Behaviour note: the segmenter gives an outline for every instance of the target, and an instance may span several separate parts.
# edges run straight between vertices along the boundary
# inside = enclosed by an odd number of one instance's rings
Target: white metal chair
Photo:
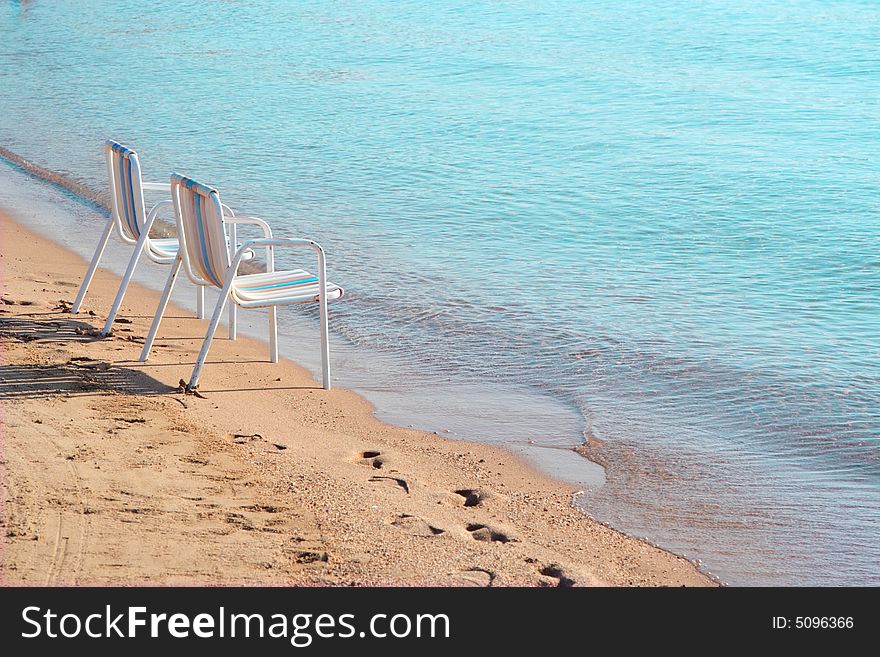
[[[200,286],[213,286],[220,289],[220,295],[188,385],[190,391],[197,389],[201,372],[226,303],[231,300],[233,304],[245,308],[267,307],[269,311],[269,357],[271,362],[278,362],[277,326],[277,306],[318,301],[320,308],[320,329],[323,389],[331,388],[327,302],[343,296],[342,288],[327,281],[324,250],[313,240],[273,237],[271,229],[266,222],[255,217],[225,217],[218,192],[214,189],[175,173],[171,178],[171,192],[180,243],[180,247],[140,356],[142,362],[147,360],[181,265],[192,282]],[[274,252],[275,247],[307,247],[317,253],[317,276],[300,269],[275,271]],[[225,229],[237,223],[259,225],[263,230],[264,238],[245,241],[234,251]],[[240,275],[237,270],[249,249],[266,248],[266,272]]]
[[[71,309],[73,315],[79,312],[114,227],[121,240],[126,244],[134,246],[134,250],[101,334],[105,337],[110,331],[120,308],[141,254],[144,250],[152,261],[159,264],[173,264],[176,260],[179,244],[176,238],[151,238],[149,234],[160,208],[173,205],[170,198],[159,200],[147,213],[144,197],[145,191],[170,193],[170,184],[143,182],[138,156],[135,151],[112,140],[108,140],[105,145],[105,155],[112,202],[110,215]],[[197,316],[204,319],[204,287],[198,286],[197,291]],[[236,322],[234,310],[230,310],[230,338],[235,340]],[[230,215],[235,213],[224,205],[224,211]],[[235,239],[234,228],[230,238]]]

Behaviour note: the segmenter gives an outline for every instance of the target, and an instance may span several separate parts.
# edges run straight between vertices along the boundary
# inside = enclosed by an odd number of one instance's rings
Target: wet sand
[[[64,585],[89,584],[239,584],[557,586],[580,585],[713,585],[687,561],[590,520],[570,505],[574,487],[547,477],[507,451],[378,422],[369,403],[349,390],[322,391],[307,371],[291,361],[269,364],[266,344],[245,337],[230,342],[221,328],[202,376],[199,398],[177,392],[179,379],[188,379],[207,324],[186,310],[170,306],[148,364],[136,362],[159,294],[132,284],[111,338],[97,335],[119,282],[117,276],[99,269],[80,315],[66,313],[87,265],[79,256],[33,233],[0,212],[0,449],[3,536],[0,581],[5,584]],[[161,281],[169,270],[144,262]]]

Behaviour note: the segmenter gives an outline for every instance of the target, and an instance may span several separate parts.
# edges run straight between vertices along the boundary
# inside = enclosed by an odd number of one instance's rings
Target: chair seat
[[[174,238],[161,238],[157,239],[149,238],[149,245],[152,252],[160,257],[175,257],[178,251],[179,247],[178,239]]]
[[[300,269],[254,274],[237,276],[233,284],[232,291],[237,301],[243,305],[271,305],[277,302],[294,303],[318,301],[319,289],[317,276]],[[327,282],[326,287],[327,300],[333,300],[341,298],[344,292],[340,286]]]
[[[149,243],[151,251],[157,256],[161,258],[175,258],[179,249],[179,242],[177,238],[150,238]],[[242,260],[250,260],[255,257],[255,253],[250,249],[244,253]]]

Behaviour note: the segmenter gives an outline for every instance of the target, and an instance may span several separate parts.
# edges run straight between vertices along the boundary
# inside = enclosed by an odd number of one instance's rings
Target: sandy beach
[[[149,364],[136,362],[159,294],[133,284],[111,337],[97,335],[119,281],[115,275],[99,270],[81,315],[66,313],[87,264],[79,256],[37,235],[0,213],[2,300],[0,307],[0,418],[2,422],[2,583],[35,585],[134,584],[167,585],[474,585],[478,586],[713,585],[686,560],[596,523],[571,507],[573,487],[546,477],[507,451],[378,422],[369,403],[348,390],[323,391],[305,369],[290,361],[267,363],[265,344],[246,338],[231,342],[220,329],[203,376],[199,398],[178,392],[178,380],[188,377],[207,324],[181,308],[169,308]]]

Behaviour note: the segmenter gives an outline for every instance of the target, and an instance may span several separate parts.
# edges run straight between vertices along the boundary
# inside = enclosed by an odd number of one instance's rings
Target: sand
[[[307,371],[291,361],[269,364],[266,344],[245,337],[231,342],[220,329],[202,378],[199,398],[177,392],[179,379],[188,379],[207,324],[182,308],[170,307],[148,364],[136,362],[159,294],[132,284],[111,338],[97,335],[117,287],[118,277],[100,269],[80,315],[66,313],[87,265],[79,256],[37,235],[0,213],[0,466],[3,533],[0,578],[5,585],[237,585],[473,585],[477,586],[714,585],[686,560],[590,520],[571,506],[572,486],[542,475],[516,456],[501,449],[388,425],[377,420],[369,403],[349,390],[322,390]],[[145,262],[162,281],[168,270]]]

